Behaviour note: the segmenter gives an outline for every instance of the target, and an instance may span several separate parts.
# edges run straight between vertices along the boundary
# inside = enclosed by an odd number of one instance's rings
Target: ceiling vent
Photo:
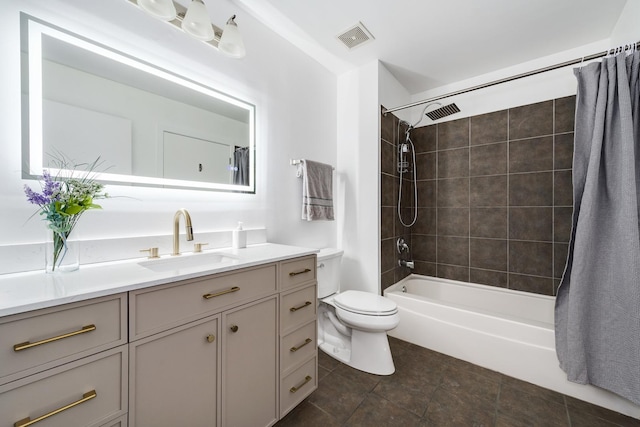
[[[360,21],[357,24],[341,33],[337,37],[349,50],[375,39],[373,36]]]

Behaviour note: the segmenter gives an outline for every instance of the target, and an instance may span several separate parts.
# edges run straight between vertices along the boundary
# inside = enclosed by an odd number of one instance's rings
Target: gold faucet
[[[179,244],[179,226],[180,216],[184,216],[185,221],[186,235],[186,241],[193,241],[193,232],[191,220],[189,213],[186,209],[182,208],[177,211],[174,217],[173,228],[173,251],[172,255],[175,256],[180,255]]]

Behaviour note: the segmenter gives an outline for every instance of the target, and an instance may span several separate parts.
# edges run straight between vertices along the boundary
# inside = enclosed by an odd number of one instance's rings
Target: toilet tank
[[[317,270],[318,292],[318,297],[323,298],[335,293],[338,292],[340,285],[340,267],[343,250],[332,248],[324,248],[326,249],[321,249],[317,256]]]

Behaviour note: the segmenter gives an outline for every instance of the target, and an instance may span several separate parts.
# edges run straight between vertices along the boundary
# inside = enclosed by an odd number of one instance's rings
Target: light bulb
[[[246,52],[242,38],[236,23],[234,22],[235,16],[234,14],[227,22],[218,45],[219,50],[228,56],[235,58],[241,58],[245,56]]]
[[[210,18],[205,5],[201,0],[193,0],[188,8],[182,23],[182,28],[186,33],[195,38],[200,40],[207,41],[211,40],[216,36],[212,27]]]
[[[176,14],[177,14],[175,6],[172,0],[137,0],[137,4],[144,10],[151,15],[161,20],[170,21],[176,18]]]

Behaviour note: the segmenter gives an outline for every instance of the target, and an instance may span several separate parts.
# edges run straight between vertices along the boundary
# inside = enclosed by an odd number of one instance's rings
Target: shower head
[[[417,122],[412,125],[411,128],[415,128],[423,119],[426,113],[426,110],[430,107],[434,105],[438,105],[441,106],[442,104],[438,102],[432,102],[434,103],[430,103],[425,106]]]
[[[430,118],[430,119],[434,121],[448,116],[456,113],[461,111],[455,103],[450,104],[446,105],[435,110],[433,110],[425,114]]]
[[[420,118],[415,124],[411,125],[409,130],[416,127],[423,119],[425,115],[434,121],[448,116],[458,112],[460,112],[460,110],[455,103],[453,103],[443,106],[438,102],[434,102],[426,105],[421,113]],[[427,109],[433,105],[437,105],[441,107],[428,112],[427,113]]]

